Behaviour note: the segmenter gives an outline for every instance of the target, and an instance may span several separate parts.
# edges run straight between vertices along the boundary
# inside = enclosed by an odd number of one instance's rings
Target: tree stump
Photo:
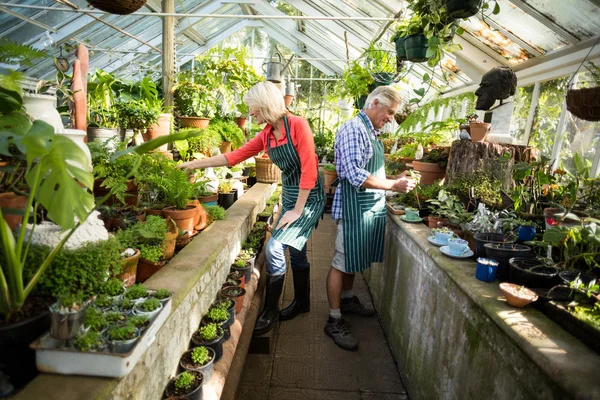
[[[529,162],[531,154],[531,149],[525,146],[498,143],[478,142],[474,142],[467,140],[458,140],[453,142],[451,147],[447,169],[446,180],[446,184],[452,184],[455,177],[462,175],[471,175],[477,171],[483,171],[490,174],[501,182],[503,190],[508,190],[514,187],[514,182],[512,178],[515,163],[522,162]],[[508,157],[504,158],[504,154],[508,154]]]

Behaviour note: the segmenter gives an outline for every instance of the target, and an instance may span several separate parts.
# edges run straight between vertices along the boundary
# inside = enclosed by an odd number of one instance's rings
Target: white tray
[[[147,349],[155,340],[157,332],[169,316],[171,309],[171,300],[169,298],[150,326],[142,335],[130,353],[120,354],[105,352],[82,352],[72,349],[61,349],[63,342],[53,338],[47,333],[29,346],[36,351],[36,365],[39,371],[51,373],[95,376],[106,377],[124,377],[130,372]]]

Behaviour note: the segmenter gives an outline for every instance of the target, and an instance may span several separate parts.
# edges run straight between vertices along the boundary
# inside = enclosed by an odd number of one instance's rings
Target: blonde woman
[[[226,154],[182,164],[181,167],[192,169],[235,165],[265,150],[270,158],[282,171],[282,196],[283,210],[280,218],[274,225],[273,235],[266,245],[267,284],[264,307],[256,322],[254,334],[259,335],[269,332],[277,319],[285,320],[293,318],[300,313],[308,312],[310,308],[309,277],[309,265],[306,255],[306,242],[323,211],[325,204],[325,194],[323,185],[318,175],[318,161],[314,147],[313,135],[308,123],[304,118],[288,114],[281,91],[272,82],[261,82],[254,86],[244,97],[244,102],[250,107],[250,114],[257,124],[267,123],[265,128],[246,144],[237,150]],[[285,252],[286,247],[290,249],[290,257],[294,280],[295,300],[280,313],[278,309],[278,302],[283,286],[286,269]]]

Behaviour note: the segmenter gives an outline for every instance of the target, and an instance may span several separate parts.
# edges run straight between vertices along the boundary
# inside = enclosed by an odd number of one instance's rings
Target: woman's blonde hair
[[[278,87],[271,82],[265,81],[256,84],[247,92],[243,99],[250,109],[254,108],[259,109],[266,122],[272,125],[280,120],[288,113],[282,93]]]

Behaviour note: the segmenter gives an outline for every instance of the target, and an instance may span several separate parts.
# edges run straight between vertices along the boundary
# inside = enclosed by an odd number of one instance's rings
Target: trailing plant
[[[161,304],[159,300],[155,298],[150,298],[135,306],[140,310],[146,312],[150,312],[154,311],[159,308]]]
[[[137,337],[136,327],[132,324],[128,324],[123,326],[116,326],[108,330],[108,336],[109,340],[114,341],[127,341],[133,339]]]
[[[340,98],[353,99],[368,95],[369,91],[369,85],[374,84],[374,79],[366,68],[361,65],[359,61],[354,60],[344,72],[340,80],[336,86],[336,93],[339,93]]]
[[[210,215],[213,219],[214,220],[223,220],[226,218],[225,209],[222,207],[217,205],[211,206],[202,204],[203,208],[204,207],[208,215]]]
[[[193,363],[197,365],[202,366],[208,363],[211,359],[209,352],[207,348],[203,346],[199,346],[194,348],[191,353],[191,358]]]

